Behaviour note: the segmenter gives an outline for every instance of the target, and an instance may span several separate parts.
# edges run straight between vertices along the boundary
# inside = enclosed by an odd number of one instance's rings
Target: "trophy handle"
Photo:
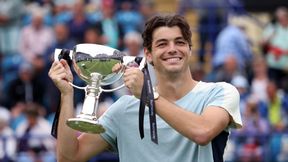
[[[123,64],[125,67],[129,66],[130,63],[135,62],[139,64],[139,67],[137,67],[141,70],[145,67],[146,63],[146,58],[144,57],[140,57],[128,56],[124,56],[123,59]],[[124,85],[126,84],[123,84],[118,87],[111,89],[104,89],[100,87],[101,91],[106,92],[112,92],[120,89],[126,86]]]
[[[61,59],[65,59],[70,67],[71,67],[72,63],[72,56],[73,52],[72,50],[64,49],[58,49],[56,48],[54,52],[54,61],[60,61]],[[80,87],[75,85],[71,82],[69,82],[70,85],[75,88],[84,90],[88,87],[87,86],[83,87]]]
[[[60,61],[61,59],[65,59],[69,65],[70,67],[72,64],[72,56],[73,52],[72,50],[64,49],[58,49],[56,48],[54,52],[54,61]]]

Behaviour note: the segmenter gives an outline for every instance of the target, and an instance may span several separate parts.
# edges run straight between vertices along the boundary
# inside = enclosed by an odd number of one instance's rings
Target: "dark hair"
[[[189,24],[187,22],[184,17],[183,17],[179,15],[156,15],[148,20],[145,24],[145,29],[143,33],[142,32],[143,43],[143,47],[147,48],[150,52],[151,51],[152,45],[152,37],[153,33],[156,28],[165,26],[170,27],[178,26],[180,29],[184,39],[187,41],[190,47],[192,46],[192,42],[191,39],[192,35]]]
[[[25,108],[24,112],[27,116],[34,117],[38,117],[40,114],[41,109],[43,109],[43,107],[37,103],[35,103],[31,102],[33,103],[27,103],[27,104]]]

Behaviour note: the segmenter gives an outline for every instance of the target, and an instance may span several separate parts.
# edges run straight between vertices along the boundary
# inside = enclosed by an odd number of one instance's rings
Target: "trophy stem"
[[[85,99],[83,105],[82,114],[87,114],[92,115],[96,117],[96,116],[98,109],[99,97],[102,91],[101,91],[100,87],[101,75],[97,73],[92,73],[91,76],[91,82],[87,87],[85,91],[86,92],[85,97]]]
[[[76,130],[78,130],[82,132],[93,133],[101,133],[105,131],[105,130],[102,125],[100,125],[97,121],[97,116],[96,116],[98,109],[99,97],[102,91],[100,87],[101,75],[98,73],[91,73],[91,81],[85,90],[85,98],[82,109],[81,114],[77,115],[77,117],[76,118],[68,119],[67,124],[70,127]]]

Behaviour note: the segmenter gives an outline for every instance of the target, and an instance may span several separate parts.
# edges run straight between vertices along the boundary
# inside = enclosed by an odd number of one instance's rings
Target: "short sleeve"
[[[238,91],[235,87],[230,84],[222,82],[215,84],[217,85],[215,89],[212,91],[214,91],[211,99],[209,103],[208,102],[208,106],[218,106],[224,108],[229,114],[232,117],[233,121],[229,126],[229,127],[234,128],[241,128],[242,126],[242,122],[240,112],[240,103],[239,105],[240,100],[240,96]]]

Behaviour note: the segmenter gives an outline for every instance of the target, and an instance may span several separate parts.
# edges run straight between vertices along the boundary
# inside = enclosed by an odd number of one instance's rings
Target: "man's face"
[[[152,47],[150,52],[146,50],[145,49],[148,61],[150,62],[152,61],[156,70],[160,72],[169,73],[178,73],[189,68],[189,64],[190,50],[188,42],[183,38],[181,31],[178,26],[173,26],[175,27],[160,27],[156,29],[153,33],[152,39],[153,39],[152,43]]]

